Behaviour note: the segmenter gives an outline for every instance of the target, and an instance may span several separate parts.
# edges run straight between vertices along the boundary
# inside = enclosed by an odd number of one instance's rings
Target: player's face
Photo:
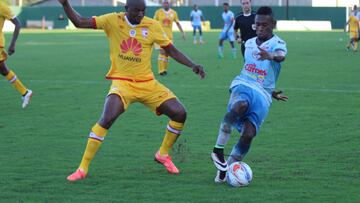
[[[127,17],[130,22],[130,23],[135,24],[140,24],[141,22],[141,21],[145,15],[146,5],[144,4],[140,4],[138,5],[131,5],[127,7]]]
[[[224,12],[227,12],[229,10],[229,6],[225,5],[223,6]]]
[[[243,12],[247,12],[246,13],[250,12],[251,8],[251,4],[250,0],[242,0],[242,4]]]
[[[170,6],[169,2],[168,1],[164,1],[163,4],[163,9],[168,10],[169,10]]]
[[[198,6],[196,4],[194,7],[195,12],[196,11],[198,10]]]
[[[256,29],[256,33],[258,37],[260,40],[264,40],[268,39],[272,36],[273,32],[274,27],[275,29],[276,21],[271,16],[267,15],[256,15],[255,20]]]

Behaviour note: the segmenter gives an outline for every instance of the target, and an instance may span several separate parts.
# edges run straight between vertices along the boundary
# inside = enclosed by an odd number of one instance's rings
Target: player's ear
[[[272,22],[273,26],[273,29],[275,29],[277,24],[277,22],[274,18],[272,21],[274,22]]]

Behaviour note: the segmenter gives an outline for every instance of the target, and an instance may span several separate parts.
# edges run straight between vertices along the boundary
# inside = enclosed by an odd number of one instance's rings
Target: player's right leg
[[[197,44],[196,33],[197,26],[193,25],[193,41],[194,39],[193,43],[196,44]]]
[[[220,36],[218,50],[218,57],[221,58],[219,59],[224,58],[223,49],[223,41],[227,38],[225,38],[223,33],[221,33]]]
[[[80,180],[86,178],[88,171],[89,166],[91,162],[95,156],[103,141],[106,135],[108,130],[112,125],[119,115],[121,115],[125,110],[124,104],[122,100],[119,95],[115,94],[110,94],[106,98],[102,115],[98,122],[94,125],[90,133],[85,151],[82,160],[78,169],[73,173],[66,178],[70,181],[75,181]]]
[[[32,92],[32,91],[26,88],[21,81],[15,74],[14,72],[8,69],[5,63],[7,56],[6,52],[2,51],[0,58],[0,74],[6,77],[6,78],[13,86],[22,96],[22,98],[23,102],[22,107],[25,108],[27,107],[31,99],[33,93]]]

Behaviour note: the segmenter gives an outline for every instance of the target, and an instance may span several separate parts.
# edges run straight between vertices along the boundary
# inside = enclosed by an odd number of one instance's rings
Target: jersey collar
[[[133,28],[137,26],[139,24],[135,24],[135,25],[131,23],[128,19],[126,15],[125,14],[125,19],[128,25]]]

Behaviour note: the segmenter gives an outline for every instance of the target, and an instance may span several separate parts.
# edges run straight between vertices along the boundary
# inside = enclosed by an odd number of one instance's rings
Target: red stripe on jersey
[[[92,17],[92,23],[93,29],[97,29],[96,21],[95,17]]]

